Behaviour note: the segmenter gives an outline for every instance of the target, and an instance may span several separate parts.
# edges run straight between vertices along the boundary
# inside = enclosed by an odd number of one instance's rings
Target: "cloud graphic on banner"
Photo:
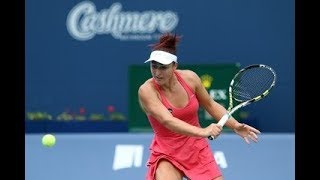
[[[120,144],[122,145],[116,145],[115,148],[115,153],[113,163],[113,170],[117,170],[125,168],[137,167],[141,167],[142,163],[143,155],[143,145],[126,145]]]

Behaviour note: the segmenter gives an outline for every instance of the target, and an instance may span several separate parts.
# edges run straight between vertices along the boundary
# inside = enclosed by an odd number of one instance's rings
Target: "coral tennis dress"
[[[221,175],[220,169],[216,163],[211,150],[207,139],[200,137],[193,137],[179,134],[172,131],[163,126],[156,119],[149,115],[148,118],[154,131],[154,137],[150,146],[150,156],[147,162],[148,170],[146,177],[147,180],[155,180],[155,174],[158,163],[160,159],[165,159],[169,161],[184,173],[186,177],[192,180],[211,180]],[[198,116],[199,103],[193,91],[186,83],[176,71],[175,73],[177,78],[188,94],[189,98],[188,104],[182,108],[177,108],[171,105],[167,100],[158,84],[153,80],[154,84],[159,92],[160,93],[162,102],[167,109],[173,114],[173,116],[186,122],[192,125],[200,127]]]

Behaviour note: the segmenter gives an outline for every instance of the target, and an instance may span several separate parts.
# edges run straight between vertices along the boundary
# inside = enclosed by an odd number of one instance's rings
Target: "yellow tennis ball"
[[[51,134],[47,134],[43,136],[42,140],[42,144],[47,147],[51,147],[55,145],[56,139],[54,135]]]

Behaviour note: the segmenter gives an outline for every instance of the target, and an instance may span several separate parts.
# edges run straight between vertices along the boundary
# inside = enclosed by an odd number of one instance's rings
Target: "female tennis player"
[[[166,33],[161,36],[159,42],[152,45],[152,51],[149,58],[145,63],[149,62],[152,77],[144,82],[140,87],[138,91],[139,101],[149,120],[154,132],[154,136],[150,146],[150,156],[147,163],[148,169],[146,176],[146,180],[182,180],[184,177],[192,180],[222,180],[223,176],[215,160],[207,139],[208,136],[218,137],[222,130],[222,127],[214,123],[206,127],[201,127],[199,122],[198,113],[199,106],[202,106],[214,119],[220,119],[227,111],[224,107],[213,100],[203,86],[199,77],[196,73],[190,70],[178,70],[178,59],[176,55],[177,49],[177,45],[181,38],[175,34]],[[250,140],[257,142],[260,131],[246,124],[240,123],[233,118],[227,121],[226,126],[232,129],[237,134],[244,139],[246,143],[250,143]]]

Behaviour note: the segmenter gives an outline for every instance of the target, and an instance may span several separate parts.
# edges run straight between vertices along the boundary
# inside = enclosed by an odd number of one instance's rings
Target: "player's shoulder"
[[[188,69],[177,69],[176,72],[177,70],[177,74],[178,72],[181,76],[182,77],[185,79],[187,79],[192,80],[197,79],[199,78],[197,74],[193,71]]]
[[[177,72],[193,90],[195,90],[197,86],[199,86],[201,83],[201,81],[199,77],[194,71],[190,70],[177,70]]]
[[[152,88],[153,90],[153,85],[152,78],[151,78],[147,80],[142,84],[141,84],[138,91],[140,92],[138,93],[142,93],[150,91]]]

